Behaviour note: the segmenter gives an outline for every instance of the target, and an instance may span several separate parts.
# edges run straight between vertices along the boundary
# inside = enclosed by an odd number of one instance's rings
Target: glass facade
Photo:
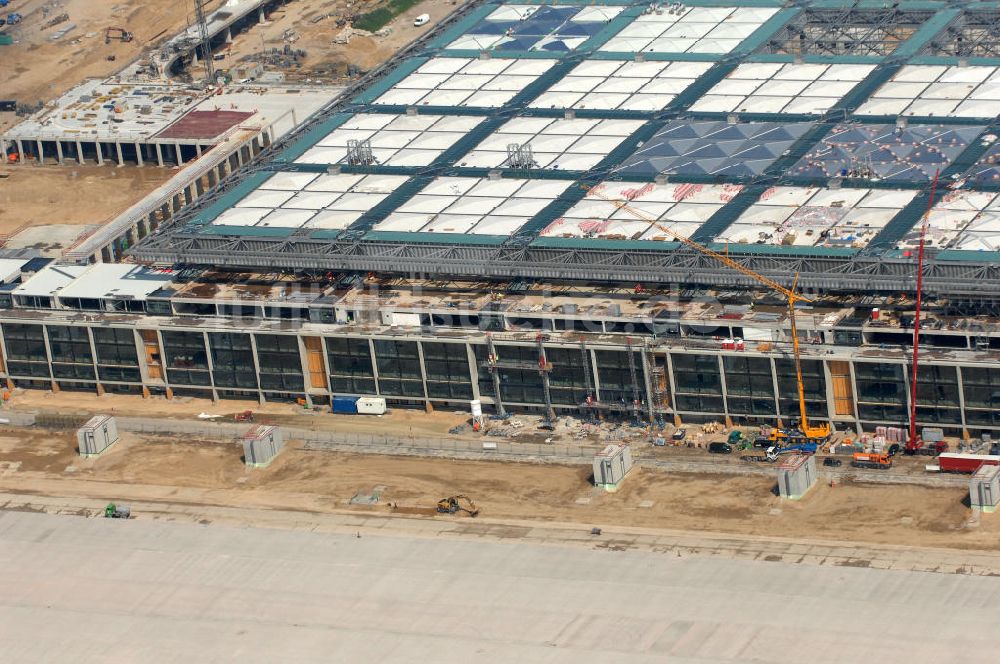
[[[97,357],[99,378],[103,381],[141,382],[141,376],[133,329],[113,328],[92,328],[92,333]]]
[[[827,399],[826,380],[822,361],[803,359],[801,365],[806,410],[808,418],[829,419]],[[775,359],[775,368],[777,375],[780,414],[786,418],[799,419],[800,412],[794,359],[780,359]]]
[[[448,399],[471,400],[473,395],[468,357],[465,344],[426,342],[421,342],[426,372],[428,397],[432,399]]]
[[[417,341],[374,340],[377,365],[380,394],[387,396],[424,397],[422,378]]]
[[[211,386],[211,379],[208,363],[208,357],[203,333],[196,332],[165,331],[161,333],[168,382],[175,385]]]
[[[259,335],[255,335],[260,371],[259,380],[261,389],[284,392],[304,392],[304,383],[298,338],[290,335]]]
[[[719,361],[717,356],[708,354],[700,355],[670,353],[675,385],[675,398],[677,410],[683,412],[708,413],[723,413],[724,409]]]
[[[54,378],[95,380],[93,360],[88,332],[86,328],[66,326],[47,326],[52,364],[52,374]]]
[[[210,333],[209,337],[212,355],[213,376],[215,387],[231,388],[258,389],[257,374],[254,361],[250,334],[236,333]]]
[[[917,421],[929,423],[961,424],[961,416],[958,375],[955,367],[926,364],[918,366],[917,379]]]
[[[50,374],[42,326],[29,324],[4,323],[2,327],[4,335],[8,371],[10,375],[15,376],[40,377],[49,378]]]
[[[325,341],[327,355],[330,385],[333,393],[342,394],[376,394],[376,387],[368,339],[337,337],[327,337]]]
[[[898,424],[905,421],[907,416],[906,409],[907,400],[903,365],[871,362],[855,362],[855,371],[859,419],[863,420]]]
[[[770,362],[768,358],[737,356],[723,356],[727,393],[727,405],[731,414],[748,415],[775,416],[774,388]]]

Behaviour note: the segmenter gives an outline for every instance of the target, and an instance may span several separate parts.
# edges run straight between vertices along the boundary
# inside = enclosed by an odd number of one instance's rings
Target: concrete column
[[[177,165],[181,167],[184,163],[181,150],[181,147],[179,143],[175,143],[175,149]]]
[[[780,408],[780,393],[777,376],[776,363],[774,357],[769,357],[770,368],[772,380],[773,392],[775,403],[775,414],[777,418],[777,426],[782,427],[783,425],[782,416]]]
[[[849,368],[849,372],[852,394],[852,404],[854,415],[856,432],[859,437],[863,432],[859,417],[858,402],[859,396],[857,388],[855,369],[855,364],[853,360],[849,360],[848,364]]]
[[[57,159],[58,164],[64,164],[64,156],[62,148],[61,141],[55,141]]]
[[[195,145],[196,151],[197,156],[200,157],[202,154],[202,147],[200,143],[196,143]]]
[[[263,6],[261,6],[258,10],[258,23],[264,23],[266,19]]]
[[[725,425],[728,429],[733,426],[731,417],[729,413],[727,391],[728,393],[724,363],[724,357],[720,354],[718,357],[718,362],[720,374],[720,382],[724,413]]]
[[[77,140],[76,144],[77,156],[78,163],[82,165],[84,164],[83,147],[81,142]]]
[[[157,164],[160,168],[164,166],[163,156],[161,146],[158,142],[155,145],[155,149],[157,160]]]
[[[374,340],[370,337],[368,340],[373,374],[375,385],[376,395],[381,395],[379,381],[379,377],[377,364],[377,360],[374,347]]]
[[[425,401],[425,409],[428,413],[433,411],[429,400],[429,396],[427,388],[427,379],[426,374],[425,361],[422,347],[422,343],[418,341],[416,343],[418,355],[418,360],[420,368],[423,392]]]
[[[6,139],[0,138],[0,155],[2,155],[3,160],[5,163],[7,159],[8,147],[8,142]]]
[[[964,440],[970,440],[970,435],[967,428],[965,403],[964,394],[964,383],[962,373],[962,369],[960,366],[956,366],[956,375],[962,432],[962,436]]]
[[[120,167],[124,166],[124,160],[120,142],[115,141],[115,146],[117,158],[117,165]]]
[[[36,140],[37,150],[38,148],[37,161],[38,164],[44,164],[44,154],[43,145],[41,140]]]
[[[481,399],[481,395],[479,391],[479,373],[474,350],[471,344],[467,343],[465,345],[468,364],[469,364],[472,389],[472,399],[475,400]]]
[[[265,400],[263,392],[260,388],[260,383],[259,379],[260,375],[260,367],[256,342],[255,335],[251,333],[250,336],[252,356],[258,387],[258,400],[261,405],[265,404]]]
[[[18,148],[19,159],[19,163],[22,164],[24,163],[25,155],[23,144],[21,139],[16,139],[17,148]]]
[[[99,141],[95,141],[95,148],[97,163],[99,166],[104,164],[103,150],[103,146]]]
[[[136,153],[137,161],[137,165],[141,167],[144,165],[141,144],[137,142],[134,145]]]
[[[682,423],[681,418],[677,412],[676,397],[676,384],[674,378],[671,354],[669,350],[664,353],[665,357],[668,385],[671,403],[671,407],[674,413],[674,425],[679,427]]]
[[[228,43],[232,43],[233,39],[232,40],[232,35],[231,28],[226,28],[225,35],[225,42]]]

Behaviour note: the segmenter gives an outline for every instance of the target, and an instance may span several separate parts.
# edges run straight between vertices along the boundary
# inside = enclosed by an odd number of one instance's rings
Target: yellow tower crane
[[[786,288],[773,280],[732,260],[729,256],[715,251],[682,235],[659,223],[656,219],[629,205],[629,201],[616,199],[603,194],[597,187],[585,187],[590,195],[604,200],[637,218],[647,222],[683,244],[761,283],[784,296],[787,300],[792,339],[799,407],[800,420],[798,428],[802,435],[773,428],[770,437],[773,442],[803,439],[809,442],[822,442],[829,438],[831,431],[829,423],[810,426],[807,416],[801,365],[800,348],[796,325],[795,306],[797,301],[811,302],[811,299],[795,292],[797,274],[791,289]]]

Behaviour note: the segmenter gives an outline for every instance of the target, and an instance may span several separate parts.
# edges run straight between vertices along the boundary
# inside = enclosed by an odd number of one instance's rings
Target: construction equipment
[[[904,453],[909,455],[924,454],[927,448],[917,436],[916,417],[918,382],[919,335],[921,315],[922,293],[923,263],[926,233],[938,181],[939,172],[936,172],[931,188],[927,209],[924,214],[920,237],[917,266],[915,311],[914,320],[912,362],[910,379],[911,383],[911,388],[909,434],[904,449]],[[944,450],[937,450],[938,455]]]
[[[479,511],[472,499],[464,495],[456,495],[439,500],[436,509],[438,513],[455,514],[460,511],[466,512],[471,517],[476,517]]]
[[[763,275],[742,265],[727,255],[717,252],[678,233],[660,223],[657,219],[638,210],[629,205],[629,201],[618,200],[605,195],[596,187],[588,187],[588,193],[609,203],[662,231],[683,244],[719,262],[783,295],[787,301],[792,339],[800,420],[788,429],[775,429],[773,434],[775,443],[788,439],[802,439],[812,442],[824,442],[830,437],[832,429],[829,423],[810,425],[807,416],[802,373],[800,348],[795,313],[795,304],[800,301],[811,302],[810,298],[800,295],[796,292],[797,274],[790,289]]]
[[[234,421],[239,423],[242,422],[254,422],[254,414],[252,410],[247,410],[234,414]]]
[[[130,508],[126,506],[113,503],[109,503],[106,507],[104,513],[104,518],[125,519],[130,519]]]
[[[118,27],[108,27],[105,31],[105,44],[110,44],[112,40],[119,41],[124,43],[128,43],[134,40],[134,34],[122,28]]]
[[[803,443],[790,445],[783,447],[773,446],[768,448],[766,453],[769,461],[775,461],[780,455],[794,453],[811,454],[815,454],[818,448],[817,444],[813,443]]]
[[[877,453],[854,453],[851,465],[857,468],[866,468],[887,470],[892,467],[892,459],[890,455]]]
[[[0,18],[0,26],[5,25],[14,25],[18,24],[22,21],[23,17],[20,13],[10,13],[4,18]]]

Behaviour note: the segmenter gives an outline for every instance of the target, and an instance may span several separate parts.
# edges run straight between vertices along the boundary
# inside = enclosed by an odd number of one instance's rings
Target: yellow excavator
[[[471,517],[475,517],[480,513],[472,499],[464,495],[456,495],[439,500],[436,509],[438,513],[449,514],[455,514],[460,511],[466,512]]]
[[[779,444],[792,442],[819,443],[824,442],[831,436],[831,427],[829,423],[810,425],[807,415],[801,364],[800,350],[795,313],[795,305],[797,301],[811,302],[811,299],[796,293],[797,275],[790,290],[773,280],[750,269],[731,259],[728,255],[717,252],[686,237],[659,223],[656,219],[629,205],[629,201],[612,198],[602,193],[598,187],[588,187],[588,194],[606,201],[637,218],[644,221],[685,245],[761,283],[784,296],[787,301],[791,331],[799,406],[800,420],[789,428],[772,428],[768,434],[769,443]]]

